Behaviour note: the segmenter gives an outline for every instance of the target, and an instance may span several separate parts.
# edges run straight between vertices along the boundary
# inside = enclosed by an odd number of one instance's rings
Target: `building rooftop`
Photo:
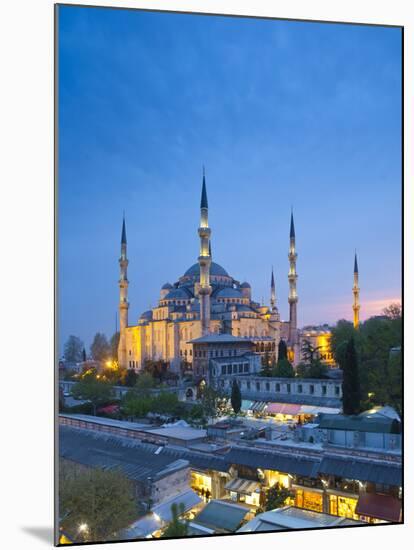
[[[336,527],[340,525],[354,525],[363,524],[361,522],[327,514],[297,508],[290,506],[262,513],[258,515],[239,529],[238,532],[252,532],[275,531],[295,529],[303,529],[319,527]]]
[[[59,453],[60,457],[92,468],[119,469],[130,479],[143,482],[147,481],[149,477],[156,479],[160,479],[175,471],[189,467],[189,462],[185,459],[173,457],[166,454],[156,453],[156,449],[151,451],[146,448],[134,445],[131,441],[106,434],[64,426],[59,427]]]
[[[211,500],[191,523],[197,528],[197,526],[205,527],[212,530],[217,533],[235,532],[249,512],[248,508],[225,501],[217,500]]]
[[[199,343],[214,344],[227,343],[231,344],[232,343],[242,343],[251,342],[248,339],[240,337],[236,337],[230,334],[219,334],[213,333],[208,335],[197,338],[190,341],[188,343],[198,344]]]
[[[349,415],[349,416],[338,414],[320,414],[320,429],[327,429],[344,430],[365,432],[378,433],[388,433],[397,434],[401,433],[401,423],[397,419],[377,413],[379,412],[375,409],[358,415]]]
[[[179,426],[167,426],[159,428],[146,430],[149,434],[160,435],[168,438],[177,439],[185,441],[189,441],[206,437],[207,433],[205,429],[196,429],[191,427]]]

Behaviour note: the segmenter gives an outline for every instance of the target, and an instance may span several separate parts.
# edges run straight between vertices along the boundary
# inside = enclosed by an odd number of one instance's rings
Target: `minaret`
[[[353,324],[355,329],[358,329],[359,325],[359,313],[360,309],[359,296],[359,275],[358,270],[357,255],[355,251],[354,266],[354,283],[352,291],[354,296],[353,309]]]
[[[200,312],[201,327],[202,335],[208,334],[210,330],[210,296],[211,292],[210,279],[210,267],[211,263],[210,246],[210,239],[211,231],[208,224],[208,205],[206,188],[204,166],[203,169],[203,178],[201,200],[200,207],[201,211],[200,226],[198,232],[200,239],[200,254],[198,258],[200,269],[200,284],[199,288]]]
[[[297,255],[295,245],[295,232],[293,215],[293,211],[291,212],[290,233],[290,245],[288,257],[290,266],[288,275],[289,287],[289,295],[288,299],[289,307],[289,344],[295,344],[297,340],[297,305],[298,299],[296,285],[297,278],[296,265]]]
[[[270,302],[272,312],[275,308],[276,310],[276,294],[274,276],[273,268],[272,266],[271,277],[271,295]]]
[[[128,310],[129,306],[128,299],[128,287],[129,283],[127,277],[127,269],[128,265],[127,252],[127,243],[125,221],[125,216],[123,219],[121,239],[121,255],[119,260],[120,270],[119,288],[120,288],[119,316],[120,336],[118,350],[118,358],[119,366],[123,368],[127,368],[126,330],[128,323]]]

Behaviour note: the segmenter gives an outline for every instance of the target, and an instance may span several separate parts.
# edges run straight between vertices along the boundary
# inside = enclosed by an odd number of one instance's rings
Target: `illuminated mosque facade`
[[[252,286],[247,282],[241,282],[233,277],[220,265],[212,260],[211,231],[208,220],[208,203],[205,176],[203,172],[200,212],[200,224],[198,231],[200,246],[198,259],[174,284],[166,283],[161,288],[157,306],[142,313],[136,324],[130,325],[128,321],[128,275],[127,240],[125,218],[122,225],[119,287],[120,291],[119,313],[120,325],[120,335],[118,351],[118,360],[121,367],[140,371],[147,361],[166,361],[172,370],[178,372],[183,364],[191,365],[193,361],[193,347],[192,340],[214,334],[226,334],[253,342],[253,351],[272,360],[277,360],[278,344],[282,338],[288,346],[288,358],[295,367],[301,360],[301,347],[304,338],[308,338],[314,346],[319,346],[322,358],[330,367],[335,365],[329,349],[330,332],[328,327],[305,327],[302,331],[297,328],[297,306],[298,302],[296,265],[297,259],[294,219],[291,212],[288,255],[289,267],[288,275],[289,287],[289,321],[281,321],[277,305],[275,280],[272,268],[270,280],[270,305],[264,305],[252,299]],[[359,295],[357,265],[355,257],[354,291],[354,323],[359,321]]]

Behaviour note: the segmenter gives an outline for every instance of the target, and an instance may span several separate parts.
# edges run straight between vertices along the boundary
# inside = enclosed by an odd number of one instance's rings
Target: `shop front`
[[[315,489],[310,489],[299,487],[293,486],[295,493],[295,505],[296,507],[317,512],[323,512],[323,505],[324,501],[323,494],[323,490]]]
[[[340,494],[334,493],[336,494],[329,494],[329,514],[345,518],[359,520],[360,518],[356,512],[356,508],[358,501],[358,495],[348,495]]]
[[[260,482],[241,478],[236,478],[231,480],[225,485],[225,489],[229,492],[229,498],[235,502],[238,502],[247,504],[251,506],[258,507],[260,504],[260,499],[261,487]]]
[[[208,498],[212,495],[212,476],[204,472],[196,470],[191,470],[191,488],[198,494],[203,497]]]

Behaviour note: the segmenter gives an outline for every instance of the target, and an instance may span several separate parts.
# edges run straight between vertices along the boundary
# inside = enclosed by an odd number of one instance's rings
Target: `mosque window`
[[[340,390],[339,386],[335,386],[335,395],[339,396],[340,392]]]
[[[312,383],[309,387],[310,394],[314,394],[314,386]]]
[[[280,392],[280,383],[277,383],[276,386],[276,392]]]
[[[326,385],[323,385],[322,388],[322,395],[326,395],[327,393],[327,389]]]
[[[189,355],[192,356],[192,349],[189,350]]]
[[[291,384],[289,383],[286,385],[287,393],[290,393],[291,391]]]
[[[226,365],[222,365],[221,370],[221,374],[224,375],[226,374]]]
[[[247,381],[247,389],[250,389],[251,383],[250,385],[250,381]]]
[[[302,384],[299,384],[298,387],[298,393],[302,393],[303,392],[303,388]]]
[[[249,365],[250,364],[246,363],[244,365],[244,372],[247,373],[249,372]]]
[[[259,391],[260,391],[260,382],[256,382],[256,390]]]

